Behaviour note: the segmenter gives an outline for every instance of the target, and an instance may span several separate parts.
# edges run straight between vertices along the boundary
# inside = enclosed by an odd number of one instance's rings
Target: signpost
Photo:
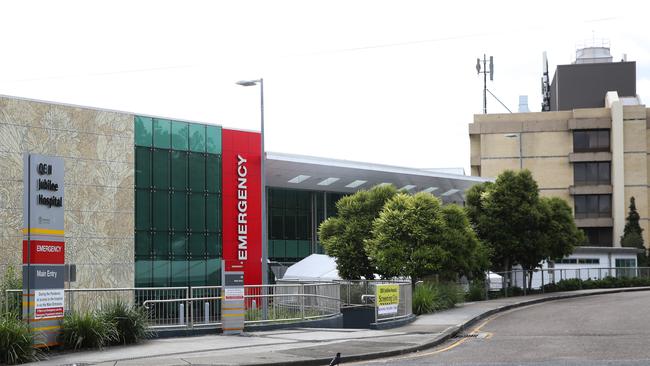
[[[238,262],[234,262],[223,260],[223,269],[222,282],[224,291],[221,311],[222,315],[223,333],[227,335],[237,335],[242,333],[244,329],[245,313],[245,298],[244,277],[243,266]]]
[[[31,154],[24,154],[24,164],[23,183],[24,187],[23,216],[23,318],[30,326],[31,330],[37,334],[35,346],[39,347],[59,345],[59,335],[61,331],[61,322],[64,315],[64,274],[65,252],[64,229],[64,162],[62,158]]]
[[[377,284],[376,287],[376,297],[377,315],[388,315],[397,314],[398,310],[399,299],[400,293],[399,289],[399,285],[395,284]]]

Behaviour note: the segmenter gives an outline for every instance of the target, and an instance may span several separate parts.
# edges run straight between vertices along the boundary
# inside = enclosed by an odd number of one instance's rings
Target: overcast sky
[[[530,111],[540,111],[542,52],[547,50],[551,75],[557,65],[574,61],[576,44],[587,40],[607,38],[615,61],[625,53],[629,61],[637,61],[637,92],[645,103],[650,99],[650,33],[646,22],[650,5],[645,1],[511,1],[297,1],[17,1],[4,1],[0,7],[0,94],[97,107],[204,122],[235,128],[259,130],[259,88],[235,86],[236,80],[265,78],[266,150],[412,167],[469,167],[469,141],[466,128],[476,113],[482,113],[482,79],[475,73],[476,58],[485,54],[495,56],[495,77],[487,87],[512,110],[517,111],[518,95],[528,95]],[[495,99],[488,97],[488,113],[508,113]]]

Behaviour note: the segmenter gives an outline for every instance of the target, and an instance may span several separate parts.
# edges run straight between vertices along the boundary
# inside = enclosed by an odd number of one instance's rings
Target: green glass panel
[[[134,139],[135,145],[148,147],[152,146],[152,118],[149,117],[135,116],[135,134]]]
[[[293,190],[287,190],[289,191],[285,191],[285,207],[288,209],[294,209],[298,208],[297,199],[297,192]]]
[[[205,231],[205,223],[206,219],[205,210],[205,199],[204,194],[200,193],[191,193],[189,196],[189,227],[191,231],[197,232],[201,232]]]
[[[298,211],[297,222],[297,238],[303,240],[311,240],[311,222],[310,211],[300,210],[302,211]]]
[[[154,232],[153,235],[153,243],[152,241],[153,254],[156,259],[169,259],[169,241],[170,237],[168,232]]]
[[[208,153],[217,154],[221,154],[221,143],[222,139],[221,132],[221,127],[219,126],[208,125],[206,133],[206,149]]]
[[[170,284],[170,261],[165,259],[158,259],[153,261],[153,287],[168,287]]]
[[[205,158],[204,154],[194,153],[189,153],[189,184],[190,190],[195,191],[205,191]]]
[[[286,244],[284,240],[273,240],[274,244],[273,246],[274,248],[273,257],[276,258],[285,258],[286,256]]]
[[[175,231],[187,231],[187,192],[178,192],[174,191],[176,192],[171,192],[171,229]]]
[[[219,233],[211,233],[207,234],[206,241],[206,254],[208,258],[219,258],[222,256],[222,252],[221,239]]]
[[[188,153],[181,151],[171,151],[171,187],[176,190],[187,190],[188,172]]]
[[[171,137],[172,141],[171,145],[172,149],[179,150],[188,150],[189,139],[188,136],[188,124],[185,122],[175,121],[171,121],[171,131],[172,135]]]
[[[136,187],[143,188],[148,188],[151,186],[152,176],[152,153],[150,148],[140,147],[135,147],[135,183]]]
[[[270,210],[269,221],[269,237],[272,239],[284,239],[284,210],[280,208],[273,208]]]
[[[188,282],[189,268],[187,258],[183,256],[182,258],[175,258],[171,263],[171,286],[187,286]]]
[[[284,239],[294,240],[297,239],[296,226],[296,214],[294,210],[285,209],[284,214]]]
[[[141,230],[150,230],[151,226],[151,194],[150,190],[146,189],[137,189],[136,194],[135,201],[136,229]]]
[[[142,260],[136,259],[135,264],[135,287],[151,287],[153,284],[153,263],[150,259]]]
[[[206,152],[206,126],[199,124],[189,124],[189,135],[190,151],[203,153]]]
[[[275,197],[274,203],[272,207],[277,208],[284,208],[286,205],[286,191],[282,189],[276,189],[274,195],[274,199]]]
[[[206,230],[212,232],[219,232],[220,226],[220,210],[221,212],[219,196],[215,194],[208,194],[206,198]]]
[[[267,240],[267,244],[268,246],[267,251],[269,258],[275,258],[274,255],[274,240]]]
[[[170,120],[153,118],[153,147],[160,148],[169,149],[171,145],[171,125]]]
[[[189,235],[189,253],[191,258],[204,258],[206,251],[205,240],[205,236],[202,234],[198,234],[194,233]]]
[[[221,187],[221,165],[220,156],[216,155],[206,155],[206,180],[207,186],[206,188],[208,192],[219,192]]]
[[[189,268],[190,280],[190,286],[202,286],[206,285],[206,261],[202,259],[193,259],[189,261],[190,270]]]
[[[311,210],[311,193],[308,191],[296,191],[297,204],[297,208],[298,208],[302,210]]]
[[[170,226],[170,210],[169,203],[170,199],[168,191],[154,191],[152,195],[153,205],[153,230],[165,231],[169,230]]]
[[[298,241],[296,240],[286,240],[286,258],[298,258]]]
[[[217,286],[221,284],[221,259],[207,259],[207,284],[205,285],[212,286]]]
[[[138,231],[135,235],[135,252],[136,258],[149,258],[152,253],[152,241],[151,234],[147,231]]]
[[[153,149],[153,162],[152,166],[153,172],[153,187],[160,189],[168,189],[170,185],[170,150]]]
[[[183,233],[184,234],[176,234],[172,235],[171,240],[171,254],[175,257],[173,258],[181,257],[185,258],[187,254],[188,239],[187,235]]]
[[[298,242],[298,257],[300,258],[304,258],[310,255],[311,249],[311,242],[302,240]]]

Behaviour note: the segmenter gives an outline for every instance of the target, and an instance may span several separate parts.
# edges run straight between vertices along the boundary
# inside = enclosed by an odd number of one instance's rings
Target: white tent
[[[312,254],[287,268],[282,280],[289,281],[328,281],[341,280],[337,272],[335,259],[326,255],[318,254]]]

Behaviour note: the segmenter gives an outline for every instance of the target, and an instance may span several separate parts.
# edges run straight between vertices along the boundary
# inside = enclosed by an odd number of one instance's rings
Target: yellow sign
[[[388,314],[397,313],[398,308],[400,291],[399,289],[399,285],[395,284],[384,284],[376,286],[376,304],[378,308],[378,314]]]

